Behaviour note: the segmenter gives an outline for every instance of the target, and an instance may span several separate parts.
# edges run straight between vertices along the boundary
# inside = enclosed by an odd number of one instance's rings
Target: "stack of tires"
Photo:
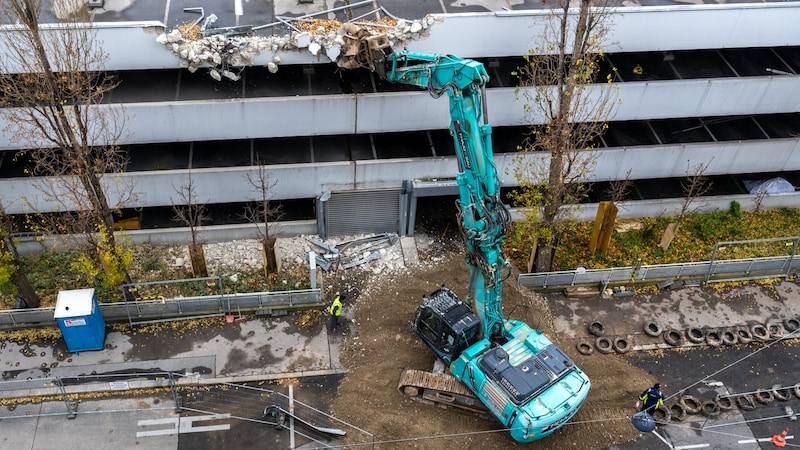
[[[631,344],[630,339],[626,336],[612,336],[614,337],[605,336],[605,328],[602,323],[598,321],[594,321],[588,327],[588,332],[595,337],[594,345],[584,342],[577,343],[577,349],[579,353],[586,355],[592,354],[595,350],[603,354],[608,354],[616,352],[622,354],[631,351]]]
[[[749,325],[738,325],[718,328],[708,327],[690,327],[684,330],[678,329],[663,329],[656,321],[650,321],[644,324],[643,331],[647,335],[654,338],[660,338],[671,347],[680,347],[686,345],[707,345],[712,347],[731,346],[738,344],[748,344],[752,342],[765,342],[786,337],[788,333],[793,337],[800,338],[800,318],[793,317],[780,321],[771,321]],[[591,355],[596,351],[602,354],[618,353],[622,354],[628,352],[632,349],[631,336],[605,336],[605,326],[600,321],[592,321],[587,328],[588,332],[595,338],[593,343],[581,341],[576,344],[577,351],[584,355]]]
[[[753,411],[760,405],[768,405],[776,401],[787,401],[795,397],[800,400],[800,383],[793,386],[776,385],[768,389],[759,389],[752,393],[733,395],[717,395],[711,399],[702,400],[690,395],[681,395],[672,401],[659,408],[653,415],[657,423],[667,423],[671,421],[683,422],[690,415],[701,415],[710,419],[717,417],[720,413],[738,408],[742,411]]]
[[[663,330],[656,322],[647,322],[644,326],[644,331],[648,336],[655,337],[661,336],[665,343],[674,347],[678,347],[688,343],[696,345],[703,344],[713,347],[730,346],[741,343],[746,344],[753,342],[766,342],[784,337],[789,333],[795,333],[800,339],[800,318],[789,318],[782,321],[772,321],[750,325],[739,325],[719,328],[705,327],[690,327],[684,330],[676,329]]]

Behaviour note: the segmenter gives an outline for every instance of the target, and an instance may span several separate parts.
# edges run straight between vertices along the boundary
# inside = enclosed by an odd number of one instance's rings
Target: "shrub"
[[[738,201],[731,201],[730,206],[730,214],[733,218],[737,219],[741,218],[741,207]]]

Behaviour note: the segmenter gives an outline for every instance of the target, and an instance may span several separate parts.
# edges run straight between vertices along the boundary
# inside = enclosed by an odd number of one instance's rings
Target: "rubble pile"
[[[273,58],[265,65],[271,73],[276,73],[281,62],[281,53],[296,52],[308,52],[319,59],[325,57],[335,63],[348,51],[347,32],[353,29],[353,23],[343,23],[333,20],[311,20],[307,21],[290,22],[294,30],[289,34],[264,36],[253,33],[203,33],[198,23],[183,25],[157,37],[157,42],[167,47],[181,60],[181,65],[193,73],[201,68],[208,67],[210,76],[219,81],[223,77],[236,81],[239,77],[236,68],[254,65],[254,59],[263,53],[271,53]],[[373,36],[382,36],[391,48],[401,47],[410,41],[424,38],[441,16],[428,16],[418,20],[393,19],[388,17],[372,22],[359,22],[356,28]]]
[[[224,273],[231,269],[243,268],[260,270],[264,267],[261,241],[254,239],[214,243],[204,244],[204,252],[209,270],[212,275]],[[351,267],[375,273],[390,272],[405,268],[401,246],[394,240],[387,240],[386,244],[377,248],[357,248],[343,249],[342,254],[352,257],[353,262],[359,262]],[[308,253],[312,251],[320,252],[321,239],[317,236],[301,236],[278,238],[276,245],[282,266],[308,266]],[[169,265],[183,267],[189,271],[191,267],[187,246],[174,246]],[[365,239],[368,236],[342,236],[329,239],[324,243],[332,247]],[[331,269],[346,269],[343,264]],[[319,262],[324,262],[321,255]]]

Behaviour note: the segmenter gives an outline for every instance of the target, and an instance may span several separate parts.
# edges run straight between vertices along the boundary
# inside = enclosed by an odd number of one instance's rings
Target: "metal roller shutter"
[[[398,233],[401,189],[392,189],[390,190],[355,191],[332,193],[324,205],[326,232],[327,236],[390,232]]]

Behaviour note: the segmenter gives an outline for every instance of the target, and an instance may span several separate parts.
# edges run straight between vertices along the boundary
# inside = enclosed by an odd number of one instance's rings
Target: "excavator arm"
[[[487,120],[485,88],[489,78],[484,66],[478,62],[449,55],[423,54],[405,51],[393,53],[385,36],[372,34],[352,24],[345,24],[344,37],[348,46],[339,65],[345,68],[367,67],[387,81],[426,88],[435,99],[446,93],[449,97],[450,125],[458,161],[456,180],[459,191],[459,220],[465,239],[467,253],[466,260],[471,276],[467,302],[473,304],[471,309],[450,289],[443,287],[425,297],[416,312],[413,327],[416,333],[449,368],[451,375],[410,371],[403,373],[398,388],[406,395],[416,400],[454,407],[480,414],[490,413],[509,430],[514,439],[521,442],[534,441],[550,434],[573,417],[588,394],[590,381],[571,359],[543,335],[523,322],[504,319],[502,308],[502,283],[509,272],[502,246],[510,216],[500,197],[500,184],[492,153],[491,128]],[[476,399],[486,408],[477,408]]]
[[[488,122],[485,98],[485,86],[489,79],[483,63],[450,55],[423,54],[410,52],[399,52],[386,55],[382,65],[386,69],[379,74],[387,81],[426,88],[435,99],[446,93],[449,97],[450,125],[459,165],[456,179],[459,190],[459,217],[467,248],[467,263],[471,272],[469,297],[474,303],[475,310],[483,326],[484,336],[504,342],[501,302],[502,282],[508,272],[507,263],[502,252],[502,245],[510,215],[500,198],[500,184],[493,158],[491,136],[491,126]]]

